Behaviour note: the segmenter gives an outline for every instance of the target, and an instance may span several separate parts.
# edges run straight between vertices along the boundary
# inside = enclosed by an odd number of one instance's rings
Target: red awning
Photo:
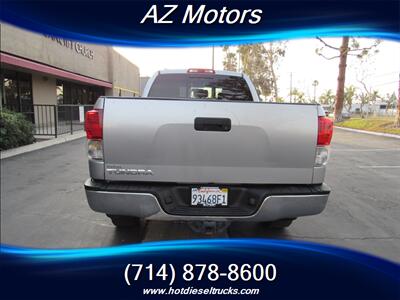
[[[112,88],[112,83],[105,81],[95,79],[77,74],[67,71],[50,66],[46,65],[26,59],[18,57],[8,54],[4,53],[0,53],[0,59],[1,63],[4,63],[40,72],[58,77],[77,81],[89,84],[108,88]]]

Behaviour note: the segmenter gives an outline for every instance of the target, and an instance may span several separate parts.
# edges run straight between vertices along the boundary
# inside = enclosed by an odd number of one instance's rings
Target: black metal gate
[[[77,131],[84,129],[84,123],[85,113],[89,110],[93,109],[93,105],[58,105],[38,104],[34,104],[24,108],[24,110],[19,112],[25,115],[27,119],[33,123],[34,127],[34,134],[41,136],[54,136],[56,137],[61,134],[65,134],[69,133],[72,134]],[[7,105],[3,107],[10,110],[17,111],[14,107]]]

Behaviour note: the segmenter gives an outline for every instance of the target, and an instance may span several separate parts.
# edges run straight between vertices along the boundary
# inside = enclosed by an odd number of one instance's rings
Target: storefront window
[[[58,104],[94,104],[98,98],[104,94],[104,88],[94,86],[90,86],[59,80],[57,80],[57,98]]]
[[[18,73],[18,77],[19,93],[20,100],[21,112],[31,112],[32,110],[32,87],[31,76],[30,74],[22,73]]]
[[[1,99],[3,107],[14,111],[26,113],[30,113],[32,110],[32,80],[30,74],[20,72],[4,69],[1,74],[2,91],[2,95]]]

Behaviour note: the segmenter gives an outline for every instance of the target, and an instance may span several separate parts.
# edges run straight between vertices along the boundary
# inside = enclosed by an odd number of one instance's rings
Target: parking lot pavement
[[[400,262],[400,141],[395,139],[356,133],[335,129],[326,181],[333,189],[326,209],[322,214],[298,219],[286,230],[278,231],[269,229],[259,224],[241,222],[233,223],[228,229],[209,235],[194,232],[184,223],[147,222],[143,231],[121,231],[114,228],[108,218],[89,209],[84,195],[83,182],[88,176],[84,139],[77,140],[7,159],[1,161],[1,243],[25,246],[49,248],[95,247],[147,241],[194,238],[227,237],[241,238],[252,237],[294,239],[312,241],[342,246],[367,252]]]

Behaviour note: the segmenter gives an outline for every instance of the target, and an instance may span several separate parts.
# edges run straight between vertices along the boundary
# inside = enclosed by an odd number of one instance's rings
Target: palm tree
[[[319,102],[322,104],[327,105],[329,105],[331,108],[335,100],[335,96],[330,88],[323,93],[321,95],[319,98]]]

